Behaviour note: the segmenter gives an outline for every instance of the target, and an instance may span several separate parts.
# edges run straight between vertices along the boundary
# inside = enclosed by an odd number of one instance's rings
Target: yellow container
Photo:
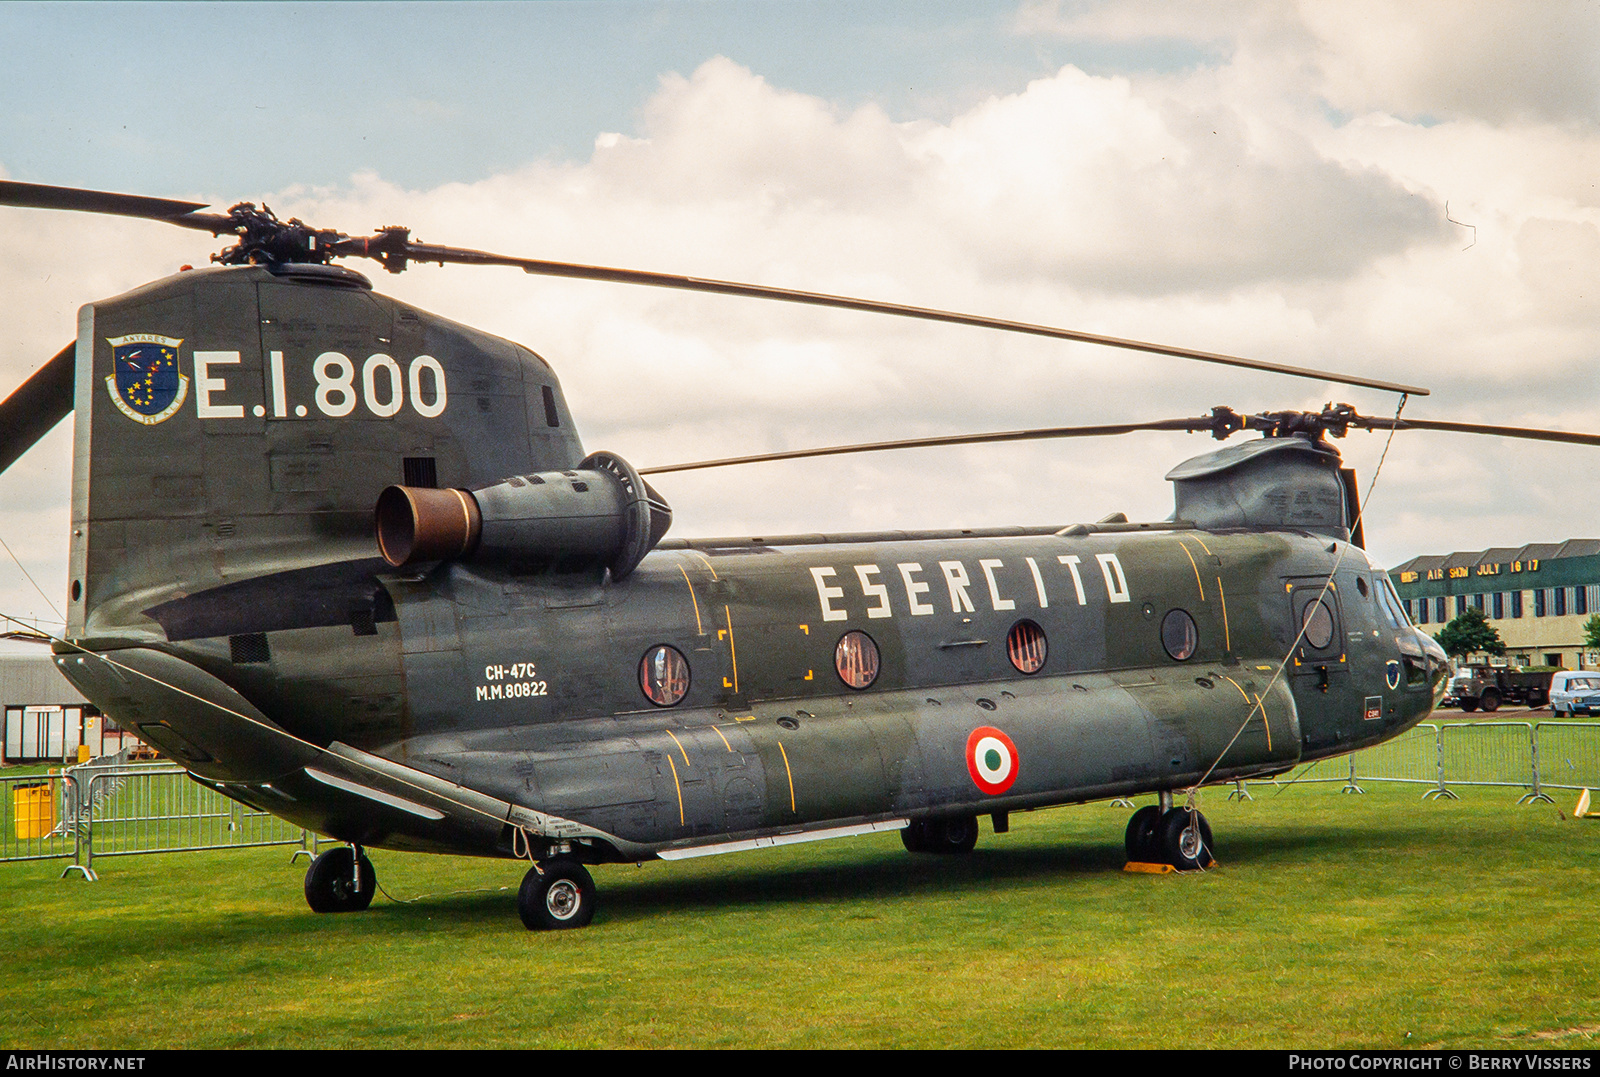
[[[45,838],[55,827],[55,806],[51,783],[41,783],[15,786],[13,792],[16,835],[18,839]]]

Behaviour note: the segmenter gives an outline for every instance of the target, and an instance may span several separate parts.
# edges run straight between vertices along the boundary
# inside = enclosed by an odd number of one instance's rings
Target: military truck
[[[1468,665],[1460,668],[1450,681],[1445,695],[1440,702],[1440,706],[1459,706],[1463,711],[1472,712],[1482,708],[1486,713],[1495,711],[1505,702],[1536,708],[1548,704],[1551,681],[1557,667],[1493,667],[1481,665]]]

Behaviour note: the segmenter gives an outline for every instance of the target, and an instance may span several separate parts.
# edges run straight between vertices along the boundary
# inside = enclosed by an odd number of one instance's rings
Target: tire
[[[929,837],[929,823],[924,820],[913,820],[904,828],[900,832],[902,842],[907,851],[914,853],[930,853],[934,851]]]
[[[528,871],[519,890],[518,909],[521,920],[529,930],[551,930],[580,928],[589,924],[594,914],[596,902],[595,887],[592,878],[582,864],[568,859],[553,859],[540,863]]]
[[[1130,819],[1125,834],[1125,852],[1127,861],[1146,863],[1157,862],[1161,855],[1158,838],[1162,813],[1158,805],[1148,805],[1137,810]]]
[[[958,855],[970,852],[975,847],[979,832],[979,825],[976,815],[931,821],[929,825],[930,851],[942,854]]]
[[[1479,701],[1472,699],[1463,699],[1460,704],[1461,708],[1464,712],[1473,712],[1477,710],[1479,705]]]
[[[365,910],[371,904],[376,888],[375,872],[369,859],[363,854],[359,859],[359,880],[352,866],[355,862],[352,849],[346,846],[328,850],[314,859],[305,876],[304,891],[308,906],[316,913],[352,912]]]
[[[1490,713],[1497,711],[1501,703],[1498,693],[1491,691],[1485,691],[1480,698],[1480,704],[1484,712]]]
[[[1202,814],[1179,807],[1174,807],[1166,812],[1160,819],[1160,848],[1164,861],[1180,871],[1198,870],[1210,865],[1214,859],[1211,830]],[[1196,826],[1191,828],[1191,814]]]

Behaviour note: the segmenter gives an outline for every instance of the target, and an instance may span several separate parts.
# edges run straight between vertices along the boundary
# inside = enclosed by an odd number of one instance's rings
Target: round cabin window
[[[639,671],[641,689],[648,700],[657,706],[670,707],[680,702],[686,694],[690,683],[689,665],[683,655],[670,645],[658,645],[647,652],[641,661]]]
[[[1304,610],[1303,619],[1304,639],[1306,644],[1316,651],[1325,649],[1333,642],[1334,622],[1331,611],[1325,602],[1320,599]]]
[[[1171,658],[1178,661],[1185,661],[1195,653],[1198,636],[1196,624],[1191,616],[1183,609],[1173,609],[1165,615],[1161,628],[1161,640],[1164,648]]]
[[[859,690],[871,686],[878,676],[880,661],[878,647],[866,633],[853,629],[842,637],[836,647],[835,659],[837,672],[842,681],[851,688]]]
[[[1044,664],[1047,653],[1047,640],[1041,627],[1029,620],[1021,620],[1012,627],[1007,638],[1007,653],[1012,664],[1020,673],[1035,674]]]

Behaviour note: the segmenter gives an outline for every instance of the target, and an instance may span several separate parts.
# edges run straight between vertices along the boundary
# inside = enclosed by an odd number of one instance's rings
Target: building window
[[[1553,613],[1557,616],[1562,616],[1566,615],[1568,605],[1567,601],[1568,589],[1563,587],[1553,589],[1554,608]]]
[[[1547,613],[1547,589],[1540,588],[1534,590],[1534,617],[1544,617]]]
[[[1481,612],[1485,610],[1484,593],[1473,594],[1471,600],[1474,608]]]
[[[1524,616],[1524,610],[1523,593],[1520,589],[1511,593],[1512,613],[1512,617],[1519,619]]]
[[[1497,592],[1492,594],[1492,617],[1495,619],[1502,619],[1505,615],[1505,610],[1504,593]]]
[[[1465,613],[1467,606],[1466,595],[1457,595],[1455,598],[1455,615],[1459,616]]]
[[[1588,592],[1589,588],[1585,586],[1578,586],[1573,589],[1573,613],[1579,615],[1586,615],[1589,609]]]
[[[1413,622],[1420,625],[1429,623],[1429,601],[1425,598],[1416,600],[1416,616]]]
[[[1447,619],[1447,598],[1444,596],[1440,596],[1435,599],[1435,620],[1441,623],[1445,623]]]

